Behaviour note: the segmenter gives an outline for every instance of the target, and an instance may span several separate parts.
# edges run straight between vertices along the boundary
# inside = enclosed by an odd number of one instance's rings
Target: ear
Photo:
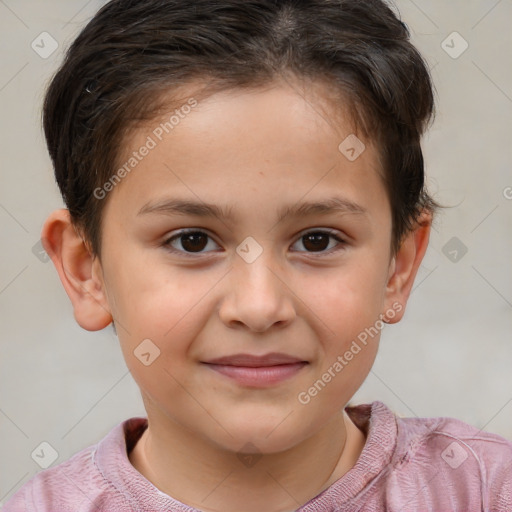
[[[98,258],[92,258],[81,236],[79,236],[71,222],[68,209],[60,209],[51,213],[44,224],[41,235],[41,241],[45,250],[51,258],[66,292],[72,303],[74,310],[74,316],[78,324],[83,328],[89,331],[101,330],[112,322],[112,317],[104,290],[103,275],[101,265]]]
[[[384,314],[384,320],[388,323],[395,323],[401,320],[405,312],[405,308],[417,273],[428,246],[432,220],[432,215],[428,212],[424,212],[419,218],[415,229],[405,236],[397,253],[392,259],[390,263],[387,286],[386,287],[386,298],[385,302],[388,312],[394,311],[394,316]]]

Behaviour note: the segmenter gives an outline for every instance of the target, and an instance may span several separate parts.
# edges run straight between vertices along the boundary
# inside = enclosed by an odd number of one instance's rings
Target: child
[[[114,0],[105,5],[78,36],[49,87],[44,104],[44,128],[56,178],[68,209],[54,211],[43,226],[42,241],[73,304],[76,321],[90,332],[114,324],[127,365],[141,391],[148,418],[131,418],[119,424],[101,441],[82,450],[67,461],[38,473],[10,499],[3,511],[216,511],[220,512],[337,511],[512,511],[512,442],[452,418],[399,418],[382,402],[347,406],[373,366],[383,325],[400,321],[427,244],[435,205],[425,189],[421,138],[434,112],[433,86],[423,59],[409,41],[408,29],[382,0],[190,0]]]

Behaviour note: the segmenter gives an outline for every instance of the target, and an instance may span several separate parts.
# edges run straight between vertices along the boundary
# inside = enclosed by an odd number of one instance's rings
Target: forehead
[[[377,192],[383,193],[379,154],[370,140],[357,135],[348,104],[334,102],[332,92],[321,82],[306,83],[280,81],[261,88],[225,90],[205,96],[201,87],[182,88],[178,99],[159,111],[158,116],[133,130],[123,144],[117,163],[120,168],[131,160],[134,164],[112,194],[122,196],[139,211],[149,200],[161,198],[174,192],[182,199],[186,196],[210,203],[245,203],[243,190],[264,195],[268,204],[287,198],[289,203],[296,202],[302,194],[309,194],[308,200],[339,187],[352,195],[352,199],[370,203]]]

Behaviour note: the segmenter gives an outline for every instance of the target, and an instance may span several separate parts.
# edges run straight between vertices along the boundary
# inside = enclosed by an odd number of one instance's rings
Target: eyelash
[[[299,252],[306,252],[313,255],[320,255],[314,257],[320,257],[327,254],[329,255],[344,249],[344,246],[348,243],[337,235],[337,232],[326,229],[321,230],[311,230],[303,233],[298,237],[297,241],[310,234],[319,234],[326,235],[334,239],[339,243],[337,246],[326,251],[313,252],[305,251],[296,251]],[[200,252],[196,253],[178,250],[171,247],[171,243],[175,240],[180,238],[185,235],[193,233],[205,234],[208,238],[212,238],[204,231],[193,228],[185,229],[178,232],[171,237],[165,240],[162,245],[170,252],[179,254],[187,257],[196,258],[203,254],[214,251]]]

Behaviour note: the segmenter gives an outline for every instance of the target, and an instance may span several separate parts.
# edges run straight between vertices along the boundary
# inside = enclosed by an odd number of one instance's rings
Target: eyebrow
[[[188,215],[200,217],[213,217],[234,222],[235,220],[232,211],[232,207],[228,208],[209,203],[168,198],[155,202],[146,203],[138,212],[136,216],[148,214],[181,215]],[[277,223],[288,217],[294,218],[310,216],[316,214],[321,214],[325,215],[334,213],[345,214],[349,213],[362,215],[367,214],[367,210],[358,204],[346,199],[339,197],[331,197],[324,200],[312,202],[303,202],[298,204],[282,207],[278,212]]]

